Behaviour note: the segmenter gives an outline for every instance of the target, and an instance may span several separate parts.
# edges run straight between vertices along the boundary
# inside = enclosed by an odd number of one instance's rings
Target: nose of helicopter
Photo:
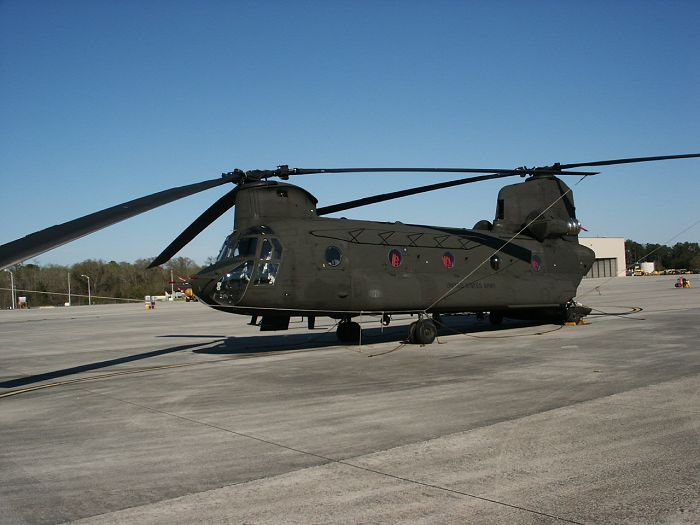
[[[213,296],[216,290],[216,284],[219,276],[211,272],[206,272],[206,271],[197,274],[191,278],[191,287],[194,294],[199,300],[207,304],[216,304],[213,298]]]

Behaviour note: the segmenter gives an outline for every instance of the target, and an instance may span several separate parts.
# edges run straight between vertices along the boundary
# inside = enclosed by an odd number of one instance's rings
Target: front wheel
[[[427,319],[423,319],[410,324],[409,329],[408,342],[415,344],[427,345],[433,343],[437,335],[437,329],[432,320]]]
[[[361,328],[359,324],[355,322],[350,321],[348,322],[342,322],[338,325],[336,334],[339,341],[346,343],[351,343],[355,344],[360,342],[361,334]]]

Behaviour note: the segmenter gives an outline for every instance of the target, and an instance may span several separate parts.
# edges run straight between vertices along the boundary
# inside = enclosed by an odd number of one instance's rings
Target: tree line
[[[700,247],[698,243],[684,242],[679,242],[672,246],[650,243],[645,244],[636,242],[632,240],[625,240],[626,264],[627,268],[633,268],[635,264],[643,262],[654,262],[656,270],[675,269],[700,269]]]
[[[72,305],[88,305],[88,280],[85,276],[90,278],[90,292],[93,304],[117,303],[129,300],[143,300],[146,295],[162,295],[171,290],[170,277],[172,272],[175,283],[175,290],[182,286],[182,280],[198,272],[201,268],[193,260],[186,257],[176,257],[160,268],[146,269],[152,259],[140,259],[132,263],[89,259],[70,266],[53,265],[21,264],[8,268],[13,274],[16,297],[27,297],[28,307],[47,306],[63,306],[68,300],[68,291],[69,281],[71,296],[70,301]],[[12,278],[8,272],[0,272],[0,308],[7,309],[12,303],[10,287]]]

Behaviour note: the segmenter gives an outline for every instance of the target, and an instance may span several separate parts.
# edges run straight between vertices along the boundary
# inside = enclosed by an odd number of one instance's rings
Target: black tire
[[[425,319],[412,323],[409,333],[409,342],[416,344],[427,345],[433,343],[437,335],[437,329],[432,320],[426,319]]]
[[[406,340],[407,342],[412,344],[416,342],[415,339],[415,333],[416,327],[418,323],[416,320],[415,322],[413,322],[409,325],[408,332]]]
[[[574,323],[579,324],[583,319],[585,317],[591,313],[591,308],[585,306],[579,305],[573,306],[563,306],[563,321],[566,323]]]
[[[361,334],[361,328],[359,324],[355,322],[341,322],[338,326],[336,334],[340,342],[347,343],[351,343],[355,344],[360,342]]]
[[[583,316],[581,314],[576,308],[567,308],[565,315],[565,323],[573,323],[578,324],[581,320]]]
[[[504,316],[503,316],[502,312],[495,311],[491,311],[490,313],[489,311],[489,320],[490,324],[494,326],[498,326],[502,324]]]

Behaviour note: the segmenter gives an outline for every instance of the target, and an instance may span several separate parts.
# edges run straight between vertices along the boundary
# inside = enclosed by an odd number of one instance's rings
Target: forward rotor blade
[[[481,181],[507,177],[515,175],[511,169],[509,173],[496,173],[439,183],[397,191],[345,202],[317,209],[317,214],[320,216],[381,202],[445,188]]]
[[[643,157],[620,159],[616,159],[581,163],[565,164],[558,165],[562,169],[568,169],[589,166],[604,166],[620,164],[635,163],[677,159],[692,158],[700,157],[700,154],[697,153],[693,154],[687,154],[663,156]]]
[[[216,201],[191,224],[167,247],[149,264],[148,268],[153,268],[165,263],[169,260],[186,245],[198,235],[207,227],[235,205],[235,201],[238,188],[236,187]]]
[[[94,232],[116,223],[174,201],[229,182],[236,182],[234,177],[222,177],[193,184],[173,188],[136,199],[54,226],[33,233],[0,246],[0,268],[7,267]]]

